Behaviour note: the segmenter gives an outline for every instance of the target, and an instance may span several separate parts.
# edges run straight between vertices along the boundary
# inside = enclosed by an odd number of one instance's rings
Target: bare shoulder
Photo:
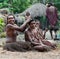
[[[25,33],[29,33],[30,32],[28,27],[25,31]]]

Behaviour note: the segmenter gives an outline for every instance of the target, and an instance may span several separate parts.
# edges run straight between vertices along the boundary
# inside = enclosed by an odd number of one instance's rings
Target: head
[[[14,24],[15,20],[15,17],[11,14],[10,13],[7,17],[7,24],[10,23],[10,24]]]
[[[30,16],[30,13],[28,12],[26,12],[26,16]]]
[[[52,3],[48,3],[47,7],[53,6],[53,4]]]
[[[36,24],[37,23],[33,20],[32,19],[29,23],[30,28],[33,29],[35,28]]]
[[[26,20],[31,18],[30,13],[28,12],[26,12],[25,18]]]
[[[36,20],[36,27],[40,28],[40,21],[38,20]]]

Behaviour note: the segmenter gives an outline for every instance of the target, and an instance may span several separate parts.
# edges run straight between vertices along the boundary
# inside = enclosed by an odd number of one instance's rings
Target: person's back
[[[57,15],[57,11],[56,7],[52,6],[48,7],[47,6],[46,15],[51,26],[55,25],[57,21],[58,16]]]
[[[46,10],[46,14],[47,20],[49,24],[46,26],[49,27],[51,36],[53,40],[52,31],[53,29],[56,35],[56,31],[59,29],[55,26],[57,25],[58,16],[57,9],[52,3],[48,3],[47,9]]]

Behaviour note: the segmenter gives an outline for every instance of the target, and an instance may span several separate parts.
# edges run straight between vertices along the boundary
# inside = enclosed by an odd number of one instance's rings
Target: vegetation
[[[45,4],[49,2],[55,3],[54,4],[57,8],[59,12],[59,20],[60,18],[60,0],[0,0],[0,9],[4,8],[8,8],[11,12],[12,13],[16,13],[14,14],[19,13],[21,13],[22,12],[29,7],[34,4],[37,3],[41,2],[41,3]],[[5,26],[4,22],[2,18],[0,18],[0,33],[4,31],[4,26]],[[46,18],[47,17],[43,16],[39,18],[41,22],[45,27],[46,24]],[[60,26],[60,21],[58,21],[58,25]],[[42,20],[41,21],[41,19],[42,19]],[[43,26],[42,25],[42,27],[43,27]]]
[[[1,1],[0,6],[0,8],[6,8],[4,7],[8,8],[15,13],[17,13],[21,12],[27,8],[28,8],[28,7],[30,4],[30,0],[3,0],[5,1]]]
[[[6,32],[2,32],[1,34],[0,32],[0,38],[5,38],[6,36]]]
[[[31,5],[35,3],[39,3],[40,2],[45,4],[49,2],[53,2],[54,3],[57,8],[58,6],[59,11],[60,9],[59,8],[60,8],[59,4],[60,6],[60,0],[0,0],[0,8],[8,8],[14,13],[18,13],[22,12]]]
[[[0,18],[0,33],[4,31],[4,28],[5,24],[3,18]]]

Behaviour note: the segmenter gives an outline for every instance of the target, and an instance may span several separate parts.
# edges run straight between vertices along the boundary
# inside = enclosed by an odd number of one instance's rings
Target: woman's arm
[[[27,41],[31,42],[31,44],[35,45],[39,45],[40,43],[35,42],[31,39],[33,39],[29,32],[25,32],[25,41]]]
[[[20,26],[21,27],[10,24],[9,23],[7,27],[12,28],[10,29],[14,29],[18,31],[22,31],[21,32],[25,30],[26,26],[30,21],[30,19],[27,20]]]

